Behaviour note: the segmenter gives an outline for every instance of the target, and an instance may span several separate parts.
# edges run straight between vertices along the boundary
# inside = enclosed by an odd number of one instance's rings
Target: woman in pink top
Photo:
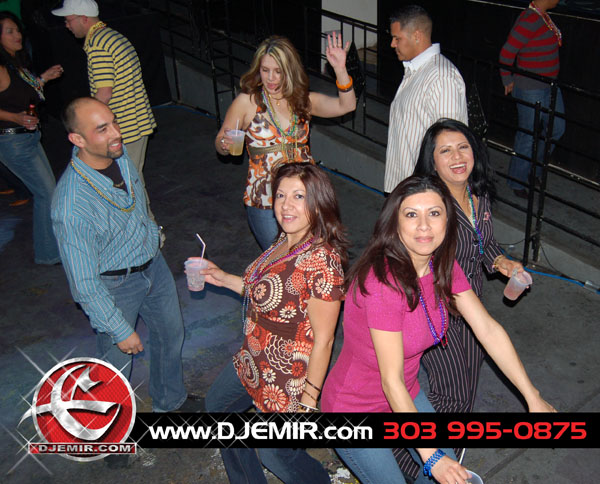
[[[556,411],[540,395],[529,379],[507,333],[487,312],[471,288],[459,265],[454,260],[456,237],[456,216],[452,198],[445,185],[437,176],[412,176],[399,184],[386,201],[365,252],[348,273],[349,288],[344,310],[344,344],[340,355],[323,388],[321,407],[324,412],[434,412],[433,408],[421,390],[417,378],[420,359],[425,350],[436,344],[444,344],[449,312],[462,314],[483,346],[502,371],[524,396],[530,411]],[[338,454],[363,484],[385,482],[406,483],[390,449],[353,449],[337,449]],[[423,473],[416,482],[430,482],[429,476],[441,483],[465,484],[468,474],[465,468],[458,463],[451,449],[420,448],[410,450],[416,461],[423,464]]]

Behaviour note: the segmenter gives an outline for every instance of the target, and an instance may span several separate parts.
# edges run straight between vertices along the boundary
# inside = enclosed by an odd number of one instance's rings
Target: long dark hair
[[[288,38],[274,35],[264,40],[256,50],[249,70],[240,78],[240,85],[243,92],[250,95],[253,99],[262,109],[266,109],[261,96],[262,84],[260,74],[261,61],[265,55],[271,55],[278,65],[282,73],[282,93],[288,102],[293,112],[302,120],[310,121],[311,106],[309,96],[309,80],[297,51]]]
[[[276,194],[281,181],[285,178],[298,177],[305,186],[306,194],[306,202],[310,231],[318,243],[327,243],[337,251],[345,268],[348,259],[347,252],[349,244],[345,233],[345,229],[340,220],[340,211],[334,188],[327,174],[320,168],[310,163],[290,163],[281,165],[275,174],[272,184],[272,193]]]
[[[17,52],[13,58],[0,43],[0,65],[9,66],[13,66],[17,68],[23,67],[31,70],[32,65],[31,60],[25,48],[24,48]],[[26,41],[23,33],[23,27],[21,21],[12,12],[6,11],[0,11],[0,36],[4,28],[4,21],[8,19],[12,20],[17,26],[19,30],[23,35],[23,43]]]
[[[444,131],[459,132],[463,134],[470,145],[473,152],[474,160],[474,164],[473,169],[468,179],[469,184],[473,193],[478,196],[483,196],[487,195],[492,200],[495,194],[495,188],[493,182],[493,171],[489,163],[489,157],[487,147],[483,141],[467,126],[463,123],[459,121],[446,118],[442,118],[433,124],[426,132],[422,141],[419,155],[414,174],[422,175],[436,173],[435,169],[434,152],[438,135]]]
[[[376,222],[373,233],[364,252],[346,275],[346,287],[353,286],[354,298],[357,289],[364,295],[368,295],[365,282],[371,270],[379,282],[404,294],[411,311],[415,309],[419,300],[419,280],[410,255],[399,237],[399,212],[402,202],[411,195],[431,191],[440,195],[445,206],[447,217],[446,233],[443,241],[433,253],[434,283],[436,298],[445,302],[448,308],[454,312],[456,311],[452,293],[452,273],[455,256],[456,236],[456,215],[450,192],[441,179],[433,175],[413,175],[400,183],[388,197]]]

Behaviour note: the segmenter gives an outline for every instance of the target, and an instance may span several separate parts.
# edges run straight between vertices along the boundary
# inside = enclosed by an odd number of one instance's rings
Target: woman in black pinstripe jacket
[[[456,259],[463,270],[477,296],[481,296],[485,268],[488,273],[499,272],[509,278],[515,268],[519,273],[524,270],[522,265],[505,257],[493,235],[490,199],[493,195],[492,169],[489,165],[487,147],[467,126],[459,121],[441,118],[428,129],[422,142],[418,161],[415,170],[415,174],[428,174],[436,172],[448,187],[453,197],[458,219]],[[447,335],[448,345],[445,349],[438,345],[423,354],[422,363],[427,371],[430,387],[428,398],[437,412],[472,412],[484,351],[461,316],[451,316]],[[397,458],[404,471],[415,476],[417,470],[407,453],[397,452]]]

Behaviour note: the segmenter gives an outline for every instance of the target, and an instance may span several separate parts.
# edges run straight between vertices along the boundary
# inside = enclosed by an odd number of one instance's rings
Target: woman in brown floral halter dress
[[[278,232],[277,224],[273,216],[271,184],[272,176],[280,164],[294,162],[314,162],[308,145],[310,116],[337,117],[355,110],[356,102],[352,81],[346,70],[346,53],[350,43],[343,45],[341,35],[328,36],[327,59],[335,71],[339,97],[309,91],[309,81],[297,51],[288,39],[278,36],[269,37],[261,43],[255,54],[249,71],[242,76],[240,83],[242,92],[237,96],[228,110],[224,122],[215,139],[215,146],[218,154],[229,155],[233,138],[227,133],[235,128],[245,131],[247,148],[249,155],[249,168],[244,199],[249,225],[262,250],[266,249],[274,240]]]
[[[311,163],[292,163],[280,166],[273,182],[275,216],[281,228],[280,237],[240,276],[226,273],[209,261],[205,274],[207,283],[228,288],[244,296],[244,340],[241,348],[211,386],[206,398],[206,407],[208,412],[243,412],[255,406],[260,412],[297,412],[316,411],[319,397],[330,359],[336,325],[342,298],[347,243],[339,217],[339,211],[334,189],[325,172]],[[266,483],[260,461],[284,482],[298,484],[330,483],[328,474],[322,466],[302,449],[259,449],[260,462],[255,449],[222,449],[222,457],[231,482]]]

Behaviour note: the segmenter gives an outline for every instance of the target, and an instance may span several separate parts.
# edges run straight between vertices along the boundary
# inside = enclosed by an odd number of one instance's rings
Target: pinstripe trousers
[[[430,388],[428,398],[437,413],[448,413],[452,412],[467,413],[472,411],[482,362],[485,354],[468,325],[461,316],[450,315],[447,335],[448,345],[444,348],[438,345],[426,351],[421,360],[422,364],[427,372]],[[455,201],[457,216],[457,240],[456,259],[463,270],[477,296],[481,297],[484,273],[484,268],[491,273],[494,259],[502,252],[494,237],[490,201],[485,195],[479,198],[477,214],[478,225],[483,239],[483,254],[480,253],[479,241],[469,219]],[[420,469],[405,449],[394,449],[394,454],[404,474],[415,477]],[[460,455],[460,449],[455,449],[456,455]]]

